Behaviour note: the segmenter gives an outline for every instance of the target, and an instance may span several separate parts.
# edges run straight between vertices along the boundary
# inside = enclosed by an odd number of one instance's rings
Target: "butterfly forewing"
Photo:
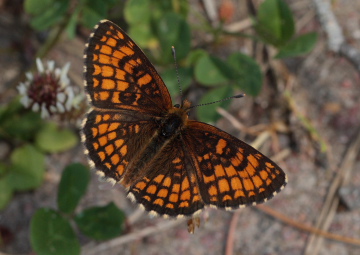
[[[150,113],[157,115],[167,110],[172,107],[171,98],[167,89],[164,83],[150,62],[141,50],[122,29],[110,21],[105,20],[99,23],[90,37],[85,52],[85,73],[86,89],[91,99],[92,104],[96,107],[104,109],[127,109]]]

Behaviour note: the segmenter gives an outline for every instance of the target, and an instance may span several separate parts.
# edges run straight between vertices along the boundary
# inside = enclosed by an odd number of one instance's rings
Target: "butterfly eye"
[[[180,104],[175,104],[174,107],[176,108],[180,108]]]

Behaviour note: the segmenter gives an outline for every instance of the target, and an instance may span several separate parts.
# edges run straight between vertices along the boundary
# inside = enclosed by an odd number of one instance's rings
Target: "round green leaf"
[[[162,72],[161,75],[169,91],[172,96],[173,97],[180,94],[178,93],[180,93],[178,81],[176,74],[176,71],[173,67]],[[191,68],[187,68],[181,67],[179,68],[178,69],[180,82],[180,86],[184,92],[190,85],[192,81],[192,77]]]
[[[45,170],[44,155],[31,145],[25,145],[14,150],[11,155],[11,160],[12,164],[9,173],[9,179],[12,187],[16,190],[26,190],[38,187],[42,183]]]
[[[197,49],[195,50],[191,50],[186,59],[186,65],[189,66],[195,65],[198,60],[202,57],[208,55],[208,54],[205,50],[201,49]]]
[[[124,12],[124,16],[126,21],[131,25],[136,25],[142,23],[148,23],[150,20],[151,14],[150,9],[151,7],[150,0],[128,0],[125,5]]]
[[[115,237],[121,234],[123,230],[125,217],[124,213],[116,207],[114,203],[111,203],[106,206],[102,207],[95,207],[84,210],[81,214],[76,215],[75,220],[78,225],[79,229],[87,236],[92,238],[96,240],[107,240]]]
[[[214,123],[220,116],[221,115],[217,113],[216,109],[219,107],[227,108],[231,101],[230,100],[226,100],[226,101],[216,103],[197,107],[197,115],[200,121],[205,122],[212,122]],[[228,97],[233,96],[233,89],[229,86],[223,86],[216,88],[212,89],[203,96],[200,101],[199,104],[204,104],[218,101],[224,99]]]
[[[227,64],[218,58],[207,55],[204,55],[200,57],[195,66],[195,77],[198,82],[204,85],[209,86],[215,86],[229,81],[229,77],[227,77],[224,73],[224,69],[227,68]]]
[[[233,72],[235,76],[235,84],[242,90],[246,93],[252,96],[256,96],[260,93],[262,86],[262,75],[261,70],[258,64],[250,57],[246,55],[239,53],[234,53],[229,57],[228,62],[229,65],[232,66]]]
[[[59,185],[58,196],[58,206],[61,211],[65,213],[72,213],[80,200],[85,193],[90,179],[90,173],[88,169],[83,165],[79,163],[75,163],[67,166],[63,171],[61,180]]]
[[[317,33],[309,33],[302,35],[292,40],[284,46],[280,48],[280,49],[278,53],[275,57],[276,58],[282,58],[293,57],[309,53],[313,48],[314,47],[317,40]]]
[[[43,151],[52,153],[64,151],[69,149],[75,146],[79,142],[77,137],[74,132],[68,129],[64,129],[60,130],[55,123],[46,123],[44,127],[39,131],[35,138],[35,142],[38,147]]]
[[[13,195],[13,189],[9,181],[10,181],[8,177],[10,176],[8,175],[4,175],[0,180],[0,210],[4,209],[12,197]],[[5,167],[5,166],[1,164],[0,167],[0,168]]]
[[[258,12],[256,21],[255,28],[259,36],[266,42],[278,47],[283,44],[290,40],[294,34],[295,30],[295,25],[292,13],[287,4],[282,0],[265,0],[260,6]]]
[[[41,255],[61,255],[65,254],[70,255],[75,255],[80,254],[80,245],[74,232],[70,224],[67,219],[63,218],[60,214],[53,210],[45,208],[40,208],[34,215],[31,221],[30,230],[31,237],[30,235],[31,244],[36,254]]]

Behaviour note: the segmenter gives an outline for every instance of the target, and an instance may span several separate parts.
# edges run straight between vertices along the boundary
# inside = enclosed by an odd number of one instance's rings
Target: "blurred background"
[[[0,0],[0,250],[0,254],[268,254],[338,254],[347,255],[360,253],[360,99],[360,2],[341,0],[244,0],[190,0],[153,1],[147,0]],[[81,123],[88,107],[83,85],[83,51],[92,29],[102,19],[109,19],[123,28],[145,53],[157,69],[171,93],[174,104],[180,102],[179,89],[171,46],[175,46],[180,83],[185,97],[195,104],[212,102],[244,92],[247,97],[196,108],[190,113],[192,118],[215,125],[250,144],[275,161],[288,174],[288,184],[282,192],[264,205],[233,211],[205,209],[199,218],[187,223],[187,219],[172,220],[149,216],[126,198],[126,192],[120,184],[114,186],[98,177],[88,165],[79,134]],[[188,228],[194,228],[194,234],[190,234]]]

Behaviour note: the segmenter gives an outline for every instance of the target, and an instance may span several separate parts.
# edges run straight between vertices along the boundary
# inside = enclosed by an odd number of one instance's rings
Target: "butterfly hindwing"
[[[184,132],[184,142],[193,160],[197,174],[202,198],[205,204],[212,205],[216,207],[233,209],[245,206],[264,202],[272,197],[284,187],[286,183],[286,174],[273,162],[254,148],[225,132],[213,126],[203,123],[195,121],[189,121],[187,128]]]
[[[86,84],[86,89],[90,97],[90,100],[95,107],[106,109],[127,109],[142,112],[146,112],[158,115],[172,107],[171,98],[167,89],[164,83],[153,66],[141,50],[123,30],[115,24],[107,20],[103,20],[96,26],[94,31],[90,36],[84,56],[85,60],[85,68],[84,73]]]

